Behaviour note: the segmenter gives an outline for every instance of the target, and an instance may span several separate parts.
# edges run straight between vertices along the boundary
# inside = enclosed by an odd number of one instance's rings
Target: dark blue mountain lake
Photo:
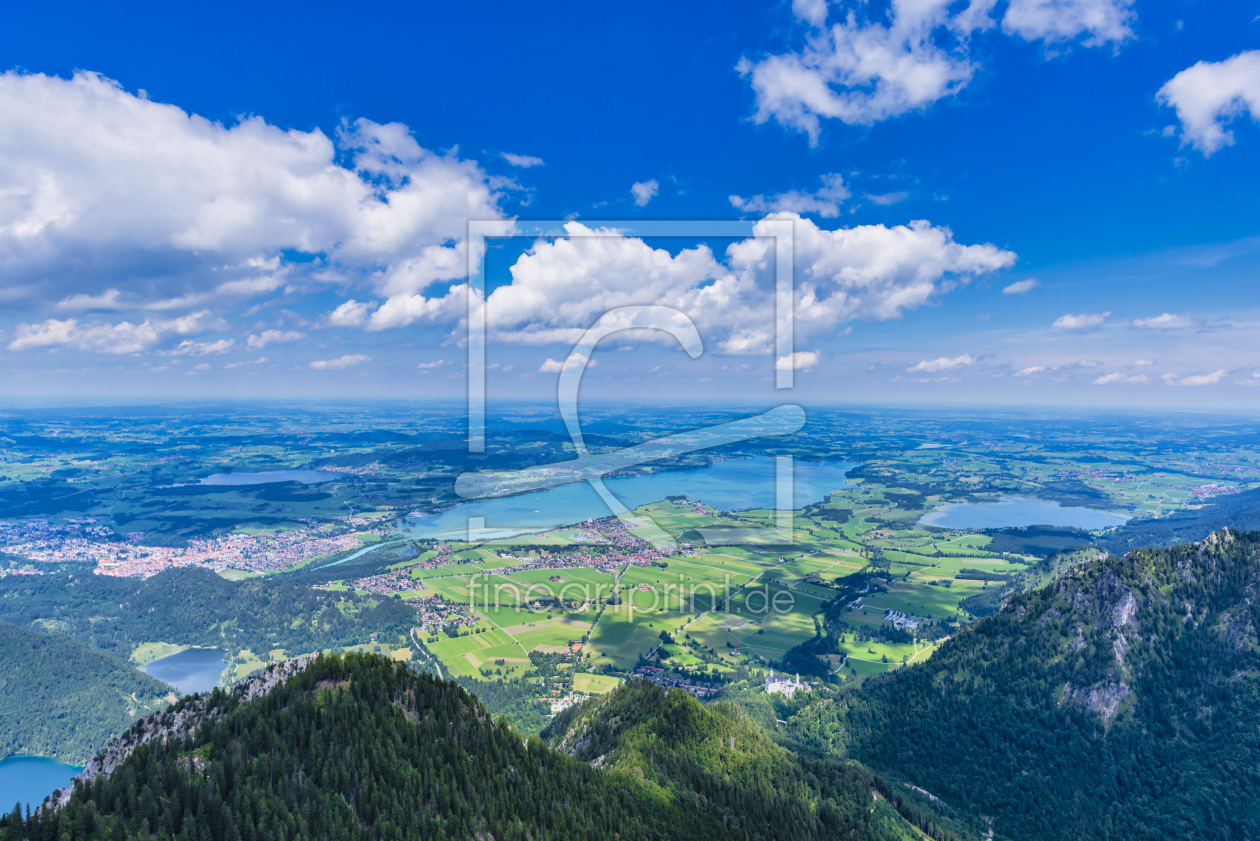
[[[610,510],[589,483],[581,482],[519,495],[480,500],[458,505],[436,515],[418,515],[407,518],[405,532],[414,537],[450,539],[467,533],[470,517],[484,517],[484,528],[478,532],[479,540],[506,537],[609,516]],[[774,507],[775,494],[775,461],[769,456],[718,460],[708,467],[682,471],[667,471],[648,476],[607,479],[605,486],[629,509],[680,494],[722,510]],[[794,462],[794,508],[821,501],[827,494],[848,485],[845,477],[853,462],[801,462]]]
[[[54,791],[69,786],[73,777],[82,771],[82,767],[66,764],[51,758],[34,756],[14,756],[0,760],[0,804],[4,804],[0,809],[6,813],[12,810],[13,804],[21,802],[25,810],[26,803],[33,809],[42,803],[44,799]]]
[[[214,474],[200,480],[199,484],[204,485],[229,486],[243,486],[294,481],[306,484],[313,484],[343,478],[343,474],[332,471],[322,470],[299,469],[248,473],[224,473]]]
[[[144,666],[144,671],[151,676],[175,687],[180,695],[211,691],[218,685],[226,666],[226,653],[217,649],[188,649],[153,661]]]
[[[1064,506],[1052,501],[1012,496],[1005,496],[998,501],[989,502],[949,504],[936,509],[923,516],[919,522],[925,525],[955,529],[978,529],[1013,528],[1040,525],[1079,528],[1090,532],[1122,525],[1129,520],[1129,516],[1089,508]]]

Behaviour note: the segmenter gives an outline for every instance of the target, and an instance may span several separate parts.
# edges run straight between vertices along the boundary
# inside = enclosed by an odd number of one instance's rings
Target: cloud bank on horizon
[[[709,204],[753,221],[753,236],[735,241],[667,243],[630,236],[570,211],[566,236],[524,243],[503,262],[485,297],[489,339],[513,359],[495,370],[542,384],[561,370],[569,346],[607,310],[645,304],[674,307],[697,323],[711,356],[760,358],[759,383],[777,369],[865,382],[875,392],[909,383],[1047,383],[1107,387],[1251,385],[1260,365],[1249,349],[1260,319],[1236,306],[1227,317],[1200,296],[1126,296],[1125,306],[1092,297],[1066,274],[1022,271],[1021,253],[1046,249],[1038,240],[986,235],[925,172],[907,174],[914,148],[901,148],[890,172],[849,167],[828,150],[828,137],[846,131],[850,146],[877,129],[945,108],[977,107],[1005,73],[1003,51],[1027,44],[1038,51],[1033,72],[1050,72],[1097,54],[1117,63],[1145,35],[1132,0],[991,0],[866,3],[793,0],[788,50],[741,47],[734,77],[750,97],[749,132],[779,131],[783,148],[813,146],[812,175],[777,176],[773,160],[765,165],[767,189],[696,185],[686,173],[630,161],[620,191],[585,195],[592,208],[712,219],[686,203],[702,192]],[[116,358],[138,376],[177,370],[182,359],[197,357],[201,374],[271,371],[277,376],[355,376],[400,362],[416,339],[426,348],[460,347],[470,299],[468,220],[496,223],[499,236],[510,237],[544,181],[567,164],[551,150],[488,151],[480,161],[455,147],[428,149],[408,124],[342,116],[334,128],[284,128],[258,113],[213,120],[87,69],[67,77],[12,69],[0,75],[0,295],[5,363],[29,369],[39,354],[79,355],[86,373],[93,357]],[[1177,166],[1210,167],[1228,146],[1254,156],[1260,143],[1244,126],[1260,121],[1260,50],[1199,59],[1144,83],[1152,123],[1175,113],[1177,125],[1152,128]],[[765,224],[786,218],[794,222],[795,350],[781,357],[774,343],[774,249]],[[1226,257],[1175,257],[1175,265],[1207,267],[1260,252],[1257,242],[1237,240]],[[660,336],[631,328],[617,343],[665,354]],[[981,300],[986,310],[947,322],[955,301]],[[434,374],[446,361],[407,357],[412,373]],[[538,144],[507,138],[477,148],[534,150]],[[1155,357],[1166,370],[1145,373],[1128,370]],[[629,368],[604,362],[599,375],[626,377]],[[464,373],[454,366],[440,376],[457,381]]]

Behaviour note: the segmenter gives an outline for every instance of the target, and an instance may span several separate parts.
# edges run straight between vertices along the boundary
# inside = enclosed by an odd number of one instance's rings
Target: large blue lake
[[[190,649],[150,662],[144,668],[145,672],[155,678],[174,686],[181,695],[211,691],[219,683],[226,665],[226,657],[223,651],[215,649]]]
[[[920,519],[921,524],[944,528],[971,529],[1011,528],[1039,525],[1070,527],[1093,531],[1121,525],[1130,520],[1127,516],[1090,508],[1064,506],[1052,501],[1021,497],[1009,496],[991,502],[949,504],[933,510]]]
[[[82,771],[82,767],[66,764],[50,758],[29,756],[15,756],[0,760],[0,803],[4,812],[10,812],[14,803],[29,804],[33,809],[42,803],[45,798],[55,790],[69,786],[73,777]]]
[[[440,514],[409,517],[404,531],[414,537],[448,539],[468,534],[469,518],[483,517],[486,522],[476,537],[483,540],[547,529],[612,514],[591,485],[581,482],[515,496],[493,498],[457,505]],[[649,476],[608,479],[604,485],[628,508],[662,500],[667,496],[680,494],[723,510],[773,507],[775,498],[775,463],[771,456],[718,460],[708,467],[682,471],[668,471]],[[821,500],[829,493],[847,485],[845,475],[855,464],[850,462],[798,462],[794,463],[794,509]]]

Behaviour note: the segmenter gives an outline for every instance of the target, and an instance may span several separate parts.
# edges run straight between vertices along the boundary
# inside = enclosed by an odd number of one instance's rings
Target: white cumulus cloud
[[[597,360],[590,359],[583,354],[574,352],[562,360],[547,358],[538,369],[540,373],[558,373],[569,368],[592,368],[598,365]]]
[[[1085,332],[1096,329],[1111,315],[1110,311],[1102,313],[1065,314],[1054,321],[1051,329],[1081,332]]]
[[[821,358],[820,353],[816,351],[796,351],[789,355],[778,357],[775,363],[776,370],[808,370],[817,366]]]
[[[190,340],[185,340],[175,347],[160,353],[164,356],[195,356],[220,355],[225,353],[235,346],[235,340],[229,339],[221,339],[211,342],[197,342]]]
[[[67,297],[57,303],[56,307],[58,310],[82,312],[115,310],[127,308],[126,304],[121,301],[121,292],[117,289],[111,288],[102,293],[95,295],[80,293]]]
[[[1254,121],[1260,122],[1260,50],[1251,50],[1218,62],[1201,61],[1177,74],[1159,89],[1157,96],[1159,102],[1174,107],[1181,125],[1181,144],[1191,146],[1207,156],[1235,142],[1234,135],[1227,127],[1234,118],[1248,112]]]
[[[527,343],[573,342],[598,318],[612,309],[637,305],[664,305],[693,317],[708,345],[726,354],[769,353],[774,343],[773,302],[773,244],[765,220],[754,225],[754,237],[730,245],[721,261],[705,245],[672,254],[615,231],[568,223],[568,238],[538,242],[512,266],[512,283],[496,289],[487,300],[487,321],[497,340]],[[823,336],[849,320],[887,321],[925,304],[974,276],[1005,268],[1013,263],[1016,255],[989,245],[965,245],[955,241],[949,229],[918,220],[907,226],[866,225],[827,231],[808,219],[795,218],[796,329],[800,337]]]
[[[533,156],[516,154],[504,152],[499,154],[506,162],[513,166],[523,168],[530,168],[544,165],[543,159]]]
[[[814,213],[825,218],[833,218],[839,215],[841,203],[850,197],[851,193],[845,185],[841,175],[832,173],[822,176],[823,186],[813,192],[791,191],[767,196],[759,194],[746,199],[736,195],[729,195],[729,201],[736,209],[751,213],[764,214],[778,212],[789,212],[799,214]]]
[[[654,179],[643,182],[635,182],[630,189],[636,206],[643,207],[647,205],[657,194],[659,190],[659,183]]]
[[[370,356],[359,354],[347,354],[335,359],[311,361],[308,367],[318,370],[336,370],[348,368],[362,364],[371,360]]]
[[[466,313],[468,302],[469,287],[465,282],[451,287],[445,296],[428,298],[422,293],[391,297],[366,319],[366,328],[373,331],[390,329],[407,326],[419,322],[437,323],[455,321]]]
[[[951,358],[942,356],[934,360],[924,360],[906,369],[909,373],[929,373],[953,370],[972,365],[976,362],[969,354],[965,353],[957,357]]]
[[[1002,290],[1002,294],[1007,295],[1012,295],[1025,294],[1040,286],[1040,282],[1035,279],[1026,279],[1009,284]]]
[[[867,125],[926,107],[966,87],[979,67],[971,55],[971,36],[998,24],[992,16],[997,0],[972,0],[964,4],[947,0],[897,0],[889,4],[835,2],[835,22],[827,26],[828,4],[814,0],[793,2],[793,13],[809,27],[802,46],[794,51],[753,60],[742,58],[736,68],[750,83],[757,103],[753,119],[760,124],[772,119],[787,127],[806,133],[816,144],[822,119],[837,119],[847,124]],[[1002,30],[1028,40],[1059,42],[1080,38],[1087,47],[1130,38],[1131,0],[1011,0],[1002,19]]]
[[[351,299],[341,304],[331,313],[327,317],[328,324],[332,326],[353,327],[361,327],[366,323],[369,313],[376,305],[371,302],[361,302]]]
[[[247,347],[252,350],[260,350],[271,344],[286,343],[302,339],[307,334],[297,331],[283,331],[271,329],[256,335],[250,335],[247,340]]]
[[[1084,46],[1099,46],[1109,42],[1121,43],[1133,37],[1131,24],[1135,16],[1132,10],[1132,0],[1011,0],[1002,19],[1002,30],[1030,41],[1041,40],[1048,42],[1070,41],[1083,35]]]
[[[866,194],[865,197],[874,203],[881,206],[890,206],[905,200],[910,197],[910,193],[905,191],[897,191],[884,194]]]
[[[142,352],[153,348],[165,335],[192,335],[223,326],[220,322],[211,320],[205,311],[175,319],[158,321],[147,320],[138,324],[127,321],[112,324],[101,322],[84,324],[73,318],[61,320],[51,319],[35,324],[22,323],[17,326],[14,339],[8,345],[9,349],[17,351],[44,348],[66,347],[89,352],[109,354],[122,354]]]
[[[1158,316],[1136,319],[1131,322],[1132,326],[1139,328],[1164,330],[1194,328],[1202,326],[1199,321],[1186,315],[1164,313]]]
[[[1141,374],[1128,376],[1122,373],[1113,372],[1108,374],[1102,375],[1093,380],[1092,385],[1106,385],[1116,383],[1143,384],[1147,384],[1151,381],[1147,375]]]
[[[467,218],[502,219],[499,190],[475,162],[421,148],[403,124],[347,120],[332,138],[319,131],[286,130],[253,116],[226,125],[135,94],[100,74],[79,71],[70,79],[11,71],[0,76],[0,271],[12,285],[38,284],[40,294],[60,301],[63,310],[200,307],[220,297],[266,294],[294,281],[278,263],[278,254],[288,250],[323,256],[302,270],[308,279],[318,273],[309,266],[337,264],[341,279],[380,285],[384,295],[410,295],[432,282],[464,276]],[[165,268],[157,277],[150,269],[157,263]]]
[[[1203,386],[1219,384],[1226,375],[1226,370],[1218,370],[1210,374],[1194,375],[1179,377],[1172,374],[1165,374],[1163,378],[1165,382],[1171,385],[1182,386]]]

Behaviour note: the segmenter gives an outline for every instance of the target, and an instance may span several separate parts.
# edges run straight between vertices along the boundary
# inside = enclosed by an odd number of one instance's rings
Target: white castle
[[[775,676],[772,669],[766,680],[765,688],[768,693],[781,693],[791,699],[797,690],[809,690],[810,684],[801,682],[798,672],[794,680],[784,676]]]

